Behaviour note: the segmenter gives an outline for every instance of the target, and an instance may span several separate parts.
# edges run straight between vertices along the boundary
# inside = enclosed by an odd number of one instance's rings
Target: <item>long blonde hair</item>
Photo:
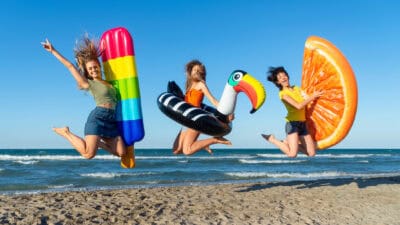
[[[188,91],[194,81],[206,81],[206,69],[204,65],[198,60],[194,59],[196,60],[192,60],[186,64],[185,68],[186,74],[186,82],[185,87],[186,91]],[[202,72],[199,75],[199,77],[192,77],[191,74],[193,67],[195,66],[198,65],[202,68]]]
[[[86,67],[86,63],[90,61],[95,61],[101,66],[100,62],[98,58],[101,54],[101,52],[98,47],[98,41],[94,39],[90,39],[88,34],[85,34],[83,38],[81,40],[77,41],[74,51],[76,62],[81,74],[88,79],[92,79],[89,75],[87,70]]]

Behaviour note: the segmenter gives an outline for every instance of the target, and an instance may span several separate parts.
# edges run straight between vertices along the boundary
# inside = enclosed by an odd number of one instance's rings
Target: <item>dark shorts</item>
[[[109,138],[113,138],[119,136],[118,127],[117,123],[116,118],[115,110],[101,107],[97,107],[93,110],[92,110],[88,117],[87,121],[85,125],[85,131],[84,129],[85,136],[88,135],[97,135],[101,137]]]
[[[289,121],[291,122],[287,122],[285,128],[286,134],[291,134],[296,132],[299,134],[297,135],[303,136],[309,134],[308,129],[307,131],[306,123],[302,121]]]

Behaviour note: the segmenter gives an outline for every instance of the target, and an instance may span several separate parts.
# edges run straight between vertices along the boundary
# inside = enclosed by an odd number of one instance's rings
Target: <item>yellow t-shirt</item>
[[[285,89],[280,91],[279,93],[279,97],[285,106],[288,112],[286,118],[287,121],[305,121],[305,108],[299,110],[289,104],[283,100],[283,96],[287,95],[288,96],[295,100],[295,101],[300,103],[300,102],[304,101],[304,99],[301,93],[301,89],[297,86],[293,86],[293,88],[291,89]]]

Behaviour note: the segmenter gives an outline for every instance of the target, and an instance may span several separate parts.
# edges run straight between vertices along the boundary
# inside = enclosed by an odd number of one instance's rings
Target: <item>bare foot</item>
[[[222,144],[228,145],[232,145],[231,141],[228,140],[222,137],[215,137],[215,138],[217,141],[217,143]]]
[[[55,132],[61,136],[65,137],[69,134],[67,133],[70,133],[69,127],[63,127],[59,128],[52,128],[54,132]]]
[[[208,146],[207,145],[204,149],[210,154],[213,155],[213,153],[212,149]]]
[[[269,142],[272,142],[275,138],[272,134],[266,135],[268,134],[261,134],[261,136]]]

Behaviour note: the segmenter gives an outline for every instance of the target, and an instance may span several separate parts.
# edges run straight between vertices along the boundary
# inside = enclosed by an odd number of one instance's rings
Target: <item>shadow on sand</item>
[[[331,186],[333,187],[338,186],[346,185],[352,183],[356,183],[359,188],[363,188],[380,185],[387,184],[400,184],[400,176],[393,176],[389,177],[385,177],[365,178],[349,178],[327,179],[311,181],[294,181],[286,182],[264,183],[259,183],[249,186],[248,186],[241,190],[236,191],[239,192],[246,192],[282,186],[299,186],[295,189],[301,189],[318,187]]]

